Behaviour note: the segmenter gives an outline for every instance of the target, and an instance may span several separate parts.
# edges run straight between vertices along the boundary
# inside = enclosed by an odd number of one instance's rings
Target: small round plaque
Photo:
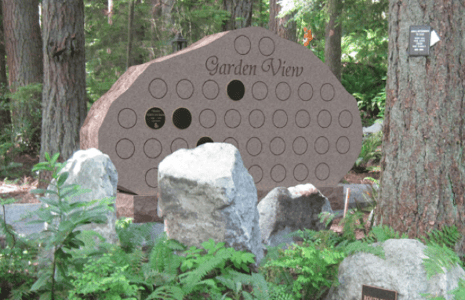
[[[165,115],[162,109],[156,107],[152,107],[146,112],[145,119],[147,126],[153,129],[159,129],[164,126],[165,120]]]

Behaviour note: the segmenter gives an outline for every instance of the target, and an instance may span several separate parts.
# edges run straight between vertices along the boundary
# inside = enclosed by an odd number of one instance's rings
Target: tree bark
[[[277,2],[277,0],[270,0],[270,11],[269,26],[269,30],[274,32],[281,37],[291,41],[297,42],[296,29],[296,25],[295,21],[288,21],[296,14],[294,13],[289,14],[282,18],[277,18],[281,10],[281,6]]]
[[[375,225],[381,225],[379,218],[383,217],[383,224],[391,227],[400,234],[407,233],[410,238],[417,238],[435,229],[441,230],[445,225],[455,225],[461,234],[465,236],[465,211],[464,207],[465,183],[465,157],[464,153],[465,135],[465,51],[463,40],[465,33],[464,19],[465,9],[460,0],[421,0],[412,5],[405,2],[390,0],[389,7],[389,43],[386,106],[383,133],[383,149],[380,197],[375,212]],[[429,56],[408,56],[409,25],[429,25],[436,31],[441,40],[430,48]],[[456,253],[463,257],[465,252],[464,240],[456,246]]]
[[[341,0],[328,0],[328,13],[330,17],[330,21],[326,24],[325,45],[325,63],[333,73],[340,82],[341,80],[341,73],[342,69],[341,62],[341,43],[342,27],[342,23],[336,25],[336,19],[341,15],[342,9],[342,4]]]
[[[74,152],[80,150],[79,137],[79,131],[85,120],[87,114],[86,101],[85,62],[84,17],[84,7],[83,0],[43,0],[43,20],[42,29],[44,44],[43,50],[44,60],[44,75],[43,98],[44,104],[42,130],[42,141],[40,155],[40,162],[45,162],[45,151],[51,156],[56,153],[61,153],[58,161],[63,162],[70,158]],[[46,188],[48,184],[40,180],[49,180],[51,176],[50,172],[41,171],[39,178],[39,188]]]
[[[129,4],[128,23],[128,36],[127,55],[126,70],[132,65],[131,62],[131,52],[133,36],[132,30],[133,32],[133,28],[134,8],[134,0],[129,0]]]
[[[136,13],[135,8],[143,4],[141,0],[136,0],[134,4],[134,13],[133,17],[136,21],[135,25],[133,25],[133,36],[132,49],[135,49],[135,51],[132,51],[132,65],[138,65],[144,63],[144,57],[141,52],[143,48],[146,48],[145,43],[148,40],[150,40],[150,35],[147,33],[149,32],[147,24],[144,20],[145,19],[138,16],[140,10]],[[145,16],[145,11],[144,14]]]
[[[230,12],[231,16],[229,20],[224,21],[222,31],[228,31],[247,27],[251,27],[252,17],[252,12],[253,0],[239,0],[235,1],[231,0],[223,0],[223,9]],[[236,18],[240,18],[240,20],[236,20]]]
[[[171,45],[165,46],[160,46],[158,43],[165,40],[168,37],[172,39],[175,35],[176,31],[173,27],[172,23],[173,23],[171,12],[175,3],[175,0],[151,0],[152,8],[152,14],[151,31],[154,37],[151,40],[151,48],[154,51],[149,55],[149,60],[152,60],[158,57],[169,55],[171,52]]]
[[[10,0],[3,0],[3,23],[5,39],[5,45],[7,57],[7,63],[9,71],[9,86],[10,92],[14,93],[18,87],[24,86],[34,83],[42,83],[43,77],[42,42],[39,23],[38,0],[26,0],[22,1]],[[21,105],[17,100],[11,99],[12,109],[11,120],[16,131],[24,131],[23,125],[23,120],[32,120],[31,129],[38,128],[29,142],[32,147],[30,151],[35,152],[34,144],[40,143],[40,134],[41,120],[34,120],[31,113],[42,110],[41,99],[34,99],[25,105]]]
[[[1,17],[0,26],[0,85],[3,85],[1,92],[2,97],[7,90],[8,84],[8,80],[6,74],[6,68],[5,55],[6,57],[5,43],[3,25],[3,18],[2,5],[0,5],[0,19]],[[11,114],[8,106],[4,109],[0,108],[0,134],[4,133],[4,129],[11,124]],[[5,97],[5,105],[10,105],[10,99]]]

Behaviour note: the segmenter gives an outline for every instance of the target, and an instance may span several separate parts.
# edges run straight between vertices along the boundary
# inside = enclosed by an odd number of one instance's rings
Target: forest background
[[[190,45],[208,35],[223,31],[225,25],[231,17],[231,13],[222,9],[223,3],[211,0],[199,1],[184,0],[176,1],[108,0],[85,0],[84,4],[85,58],[85,74],[87,110],[103,95],[130,66],[141,64],[172,53],[172,40],[179,31]],[[364,126],[371,126],[376,118],[384,118],[388,41],[387,30],[388,1],[384,0],[376,2],[353,0],[346,0],[337,21],[342,22],[341,53],[338,58],[340,67],[335,71],[343,86],[357,99]],[[0,154],[5,154],[14,145],[18,144],[19,148],[14,152],[37,153],[40,148],[42,117],[41,103],[42,99],[42,80],[26,85],[19,83],[14,87],[14,81],[9,78],[9,66],[21,70],[20,61],[12,61],[6,64],[0,60],[3,65],[4,76],[0,76],[1,98],[0,115],[3,110],[3,120],[0,132],[2,134]],[[276,14],[283,30],[290,31],[287,37],[303,45],[304,28],[310,29],[313,38],[307,47],[321,60],[325,63],[325,37],[330,16],[328,12],[329,6],[325,1],[318,0],[314,2],[297,0],[277,3],[271,2],[272,7],[271,14]],[[270,2],[261,0],[252,6],[251,26],[270,27]],[[39,23],[42,28],[41,1],[38,1]],[[5,113],[8,109],[10,103],[11,126]],[[236,17],[235,22],[239,23],[244,22],[244,18]],[[12,1],[3,1],[5,6]],[[4,47],[9,47],[7,38]]]

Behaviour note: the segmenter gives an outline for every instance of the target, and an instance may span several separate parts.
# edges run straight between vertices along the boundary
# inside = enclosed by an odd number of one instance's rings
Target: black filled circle
[[[227,93],[231,100],[237,101],[243,98],[245,93],[245,89],[244,85],[241,81],[237,80],[234,80],[230,82],[227,87]]]
[[[199,139],[196,146],[199,146],[206,143],[213,143],[213,140],[211,138],[207,137],[203,137]]]
[[[165,122],[165,116],[164,112],[160,108],[154,107],[152,107],[146,112],[145,117],[145,121],[148,127],[149,127],[153,129],[158,129],[162,128]]]
[[[188,109],[184,108],[178,108],[173,114],[173,122],[176,127],[180,129],[185,129],[189,127],[191,123],[192,119],[192,118],[191,114]]]

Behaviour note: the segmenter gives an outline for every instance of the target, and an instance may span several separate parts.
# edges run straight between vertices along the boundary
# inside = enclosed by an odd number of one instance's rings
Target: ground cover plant
[[[98,236],[102,242],[104,238],[92,231],[72,232],[82,224],[107,222],[101,217],[103,211],[109,209],[110,198],[85,204],[68,204],[69,199],[86,191],[76,186],[63,186],[68,175],[58,173],[64,165],[56,163],[59,153],[50,158],[47,153],[47,161],[34,166],[32,172],[43,169],[53,171],[53,178],[57,180],[57,192],[47,191],[58,196],[58,202],[42,197],[41,201],[51,206],[37,212],[42,222],[51,223],[54,218],[59,218],[59,225],[27,239],[15,233],[13,227],[5,222],[5,204],[14,203],[12,199],[0,200],[4,212],[0,222],[0,230],[7,236],[7,247],[0,250],[0,283],[7,283],[10,290],[9,299],[216,299],[304,299],[315,300],[322,299],[332,285],[338,285],[337,276],[339,263],[347,256],[359,251],[381,253],[375,248],[366,246],[370,243],[399,237],[386,227],[376,227],[371,223],[368,229],[363,222],[363,212],[372,210],[376,204],[376,189],[370,195],[374,204],[369,208],[350,210],[343,221],[344,227],[342,235],[329,230],[317,232],[311,231],[291,233],[305,239],[301,245],[294,245],[284,252],[280,247],[268,248],[268,252],[257,270],[252,268],[253,254],[235,251],[231,248],[225,248],[223,243],[216,244],[211,240],[204,242],[201,249],[188,248],[174,240],[167,239],[165,233],[142,250],[139,243],[149,235],[149,226],[130,227],[131,219],[118,219],[116,226],[119,241],[117,245],[102,243],[96,248],[92,236]],[[0,167],[0,172],[18,179],[22,174],[13,174],[17,166],[12,162],[8,162],[7,153],[11,155],[16,151],[24,151],[25,147],[15,148],[14,133],[10,130],[8,134],[11,142],[0,140],[0,156],[4,158]],[[380,160],[381,132],[364,141],[359,158],[353,168],[363,168],[363,164],[371,160]],[[451,258],[435,259],[431,265],[434,270],[435,263],[458,262],[451,251],[458,235],[453,226],[439,235],[438,247],[429,251],[449,251]],[[357,242],[354,233],[356,228],[365,230],[365,238]],[[52,250],[52,259],[39,256],[39,249]],[[362,119],[363,127],[371,126],[375,120]],[[186,257],[175,255],[174,251],[186,253]],[[322,221],[330,222],[326,215],[320,215]],[[100,204],[88,211],[87,208],[94,203]],[[23,143],[29,140],[25,135],[21,135]],[[36,190],[41,195],[44,191]]]
[[[57,180],[57,192],[51,191],[35,190],[35,193],[49,193],[58,195],[58,201],[42,198],[40,199],[51,206],[35,212],[41,220],[33,222],[46,222],[50,224],[54,218],[59,218],[60,224],[27,240],[17,236],[12,227],[4,222],[4,217],[0,224],[7,237],[8,246],[0,252],[2,259],[0,265],[0,281],[8,281],[17,284],[11,294],[12,299],[55,299],[318,299],[327,292],[332,285],[338,286],[337,275],[339,263],[348,255],[361,251],[368,252],[383,257],[382,249],[367,246],[376,241],[383,241],[399,236],[386,227],[374,227],[362,241],[355,241],[354,228],[364,228],[363,219],[357,226],[355,220],[364,215],[359,211],[350,211],[345,218],[342,237],[331,231],[299,231],[289,235],[300,235],[304,240],[301,246],[295,245],[284,251],[276,247],[268,249],[268,253],[261,263],[257,273],[252,270],[253,254],[224,247],[224,243],[215,244],[212,240],[204,242],[201,249],[187,248],[177,241],[169,239],[164,234],[154,242],[147,257],[138,247],[137,238],[149,232],[138,227],[139,234],[127,231],[127,223],[119,222],[117,231],[120,241],[119,246],[102,242],[96,250],[91,236],[96,235],[103,241],[103,237],[92,231],[72,231],[81,225],[91,223],[104,223],[103,210],[109,209],[110,199],[97,200],[87,203],[69,203],[69,198],[86,192],[75,185],[64,185],[68,172],[57,175],[64,165],[56,163],[58,153],[51,158],[46,154],[47,162],[37,164],[32,171],[43,169],[53,171],[53,178]],[[443,271],[438,266],[450,266],[461,262],[451,249],[461,235],[452,227],[430,236],[431,242],[428,252],[433,256],[425,261],[429,277],[435,271]],[[39,247],[53,251],[52,261],[37,256]],[[326,215],[320,213],[321,221],[330,222]],[[173,251],[186,252],[186,257],[175,255]],[[458,292],[465,295],[463,284]],[[99,204],[88,211],[88,205]],[[37,266],[30,266],[31,262],[38,262]],[[441,256],[433,255],[439,251]]]

